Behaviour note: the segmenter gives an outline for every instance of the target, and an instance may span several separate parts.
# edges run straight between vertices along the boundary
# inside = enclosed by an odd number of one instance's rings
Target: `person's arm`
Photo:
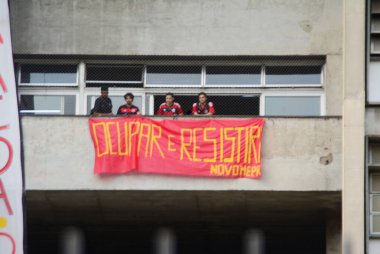
[[[209,109],[207,115],[206,113],[207,116],[214,115],[215,114],[215,110],[214,105],[212,102],[208,102],[208,105]]]
[[[110,104],[109,111],[108,113],[101,113],[100,117],[101,116],[113,116],[112,109],[113,108],[112,101],[109,97],[108,100]]]
[[[200,116],[199,115],[197,111],[197,103],[194,103],[192,107],[192,115],[196,116]]]
[[[101,116],[99,117],[104,116],[113,116],[113,115],[112,111],[111,113],[102,113],[94,112],[94,114],[92,115],[97,116]]]
[[[118,108],[117,115],[122,115],[121,110],[122,106],[121,106]]]
[[[140,111],[138,107],[136,107],[137,109],[136,115],[141,115],[140,112]]]
[[[98,116],[113,116],[113,113],[98,113]]]
[[[177,103],[177,108],[178,114],[179,116],[183,116],[184,114],[184,113],[180,105],[180,104]]]
[[[99,98],[95,100],[95,104],[92,110],[91,109],[92,115],[97,116],[98,113],[97,112],[99,108],[99,104],[100,104]]]

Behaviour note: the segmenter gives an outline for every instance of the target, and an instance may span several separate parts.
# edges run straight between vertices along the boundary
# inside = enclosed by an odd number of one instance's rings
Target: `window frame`
[[[87,86],[87,84],[135,84],[139,84],[143,85],[141,87],[143,88],[145,83],[145,79],[144,75],[145,67],[144,65],[140,65],[122,64],[102,64],[90,63],[86,63],[85,66],[85,74],[84,81],[85,87],[91,88],[93,86]],[[127,68],[140,67],[141,69],[141,79],[139,82],[138,80],[134,81],[118,81],[120,80],[114,81],[93,80],[87,80],[87,70],[88,66],[105,67],[123,67]],[[139,87],[119,87],[122,88],[141,88]]]
[[[325,71],[325,63],[321,64],[316,64],[318,63],[312,64],[302,64],[304,65],[299,64],[295,64],[291,65],[291,64],[288,66],[298,66],[302,67],[313,66],[319,66],[321,67],[320,74],[320,81],[319,83],[311,84],[289,84],[281,83],[271,84],[267,84],[267,68],[269,67],[284,66],[286,65],[284,64],[278,63],[280,64],[265,64],[264,68],[263,69],[263,74],[264,78],[263,79],[263,85],[264,87],[273,88],[316,88],[323,87],[324,85],[325,79],[324,75]]]
[[[48,90],[50,91],[44,90],[24,90],[20,91],[19,89],[18,96],[19,101],[21,101],[21,96],[25,95],[40,96],[75,96],[75,115],[79,115],[79,94],[77,91],[57,90]],[[61,107],[63,107],[63,113],[59,114],[37,114],[40,115],[52,115],[50,116],[57,115],[65,115],[64,110],[64,101],[62,97],[61,102]],[[21,109],[19,110],[20,114],[24,114],[23,113]]]
[[[204,90],[208,95],[243,94],[259,94],[260,101],[259,106],[260,116],[265,116],[265,96],[320,96],[320,116],[326,115],[326,98],[324,86],[326,74],[326,60],[318,59],[288,60],[274,58],[262,61],[263,60],[215,61],[210,60],[200,61],[184,61],[176,62],[161,60],[160,61],[152,60],[127,61],[123,60],[63,60],[54,62],[54,65],[74,65],[78,67],[76,73],[77,83],[74,87],[65,85],[61,87],[57,84],[50,86],[46,84],[33,86],[29,84],[19,87],[19,95],[76,95],[75,115],[88,115],[87,96],[100,96],[100,87],[86,87],[86,65],[107,66],[142,67],[142,87],[110,87],[110,96],[122,96],[127,92],[131,92],[142,98],[142,105],[140,110],[143,115],[154,115],[154,107],[152,95],[164,94],[170,91],[176,94],[196,94]],[[321,66],[321,84],[304,86],[298,85],[265,85],[265,74],[266,66],[283,66],[287,64],[293,66]],[[166,85],[146,86],[147,66],[171,66],[175,65],[182,66],[197,66],[201,67],[201,84],[180,86],[176,85]],[[261,69],[260,84],[236,85],[205,85],[206,81],[206,71],[208,66],[225,66],[229,67],[250,66],[260,66]],[[47,65],[51,64],[52,60],[34,59],[19,59],[15,61],[17,77],[20,78],[21,70],[22,65],[42,64]],[[120,83],[120,81],[115,81],[115,83]],[[125,81],[135,83],[134,81]],[[114,105],[115,108],[120,105]]]
[[[296,91],[298,92],[292,91],[284,91],[282,92],[264,92],[261,94],[260,103],[260,115],[263,116],[268,116],[264,113],[266,113],[265,109],[266,97],[319,97],[320,99],[320,106],[319,111],[320,109],[320,114],[317,116],[326,116],[325,95],[323,91],[308,91],[310,92],[302,91]],[[308,117],[310,115],[304,115]]]
[[[48,63],[18,63],[17,66],[17,76],[18,86],[25,87],[77,87],[79,84],[80,79],[79,74],[79,64],[77,63],[63,63],[59,64],[55,63],[54,64]],[[23,83],[21,82],[22,66],[24,65],[69,65],[76,66],[76,79],[75,83]]]
[[[200,67],[200,83],[198,84],[154,84],[156,83],[149,84],[147,83],[148,71],[148,67],[151,66],[173,66],[173,64],[168,63],[170,64],[145,64],[144,72],[145,70],[144,77],[145,77],[143,87],[146,88],[200,88],[204,87],[203,84],[205,78],[204,77],[204,65],[198,64],[178,64],[178,66],[187,67]]]
[[[370,232],[370,236],[373,236],[380,237],[380,231],[374,231],[373,226],[373,217],[379,215],[380,215],[380,211],[373,211],[373,197],[376,196],[380,196],[380,191],[373,191],[372,185],[373,185],[373,175],[380,176],[380,173],[371,173],[369,179],[370,177],[369,192],[369,196],[370,200],[369,205],[369,217],[370,226],[369,224]]]
[[[235,65],[227,64],[211,64],[203,65],[204,68],[202,69],[203,71],[204,79],[202,85],[202,87],[207,88],[260,88],[264,86],[263,79],[264,71],[263,71],[265,67],[263,64],[251,63],[253,64],[239,64]],[[260,68],[260,82],[256,84],[210,84],[210,85],[206,83],[207,79],[207,67],[216,67],[214,66],[235,67],[246,67],[251,66]]]

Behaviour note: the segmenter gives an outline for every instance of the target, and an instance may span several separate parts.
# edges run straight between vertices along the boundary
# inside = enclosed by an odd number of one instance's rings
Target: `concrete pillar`
[[[172,230],[165,228],[161,228],[156,232],[154,242],[155,253],[158,254],[175,254],[176,252],[176,244],[175,235]]]
[[[365,1],[351,0],[343,0],[343,7],[343,89],[342,150],[342,253],[347,254],[361,254],[365,252],[364,195],[364,139],[365,131],[364,126],[365,116],[365,55]]]
[[[244,236],[243,243],[243,247],[244,254],[264,254],[265,252],[265,242],[264,233],[260,230],[251,230],[247,232],[246,232]]]
[[[61,254],[84,254],[85,252],[84,236],[82,231],[78,228],[74,227],[68,227],[62,232],[61,239]]]

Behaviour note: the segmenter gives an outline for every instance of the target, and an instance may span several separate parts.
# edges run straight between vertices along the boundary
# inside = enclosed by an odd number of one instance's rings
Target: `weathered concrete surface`
[[[365,180],[364,175],[365,156],[364,152],[365,120],[365,53],[366,43],[364,39],[366,31],[365,19],[366,9],[366,3],[362,1],[352,0],[345,0],[343,3],[344,14],[343,21],[343,78],[342,141],[342,253],[349,253],[362,254],[366,253],[365,227],[365,218],[366,216],[364,207],[365,201]]]
[[[244,190],[309,191],[341,191],[341,151],[342,147],[341,134],[341,120],[337,118],[266,118],[262,147],[262,178],[258,180],[250,179],[237,179],[207,178],[127,174],[129,175],[99,176],[93,174],[94,152],[88,128],[88,117],[27,117],[23,116],[22,122],[24,141],[26,184],[26,190],[204,190]]]
[[[342,46],[342,0],[234,0],[186,0],[182,1],[164,0],[10,0],[13,48],[15,54],[75,54],[106,55],[314,55],[341,54]]]

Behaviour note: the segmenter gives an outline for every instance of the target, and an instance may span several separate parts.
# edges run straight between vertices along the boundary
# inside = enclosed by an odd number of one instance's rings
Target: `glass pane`
[[[373,232],[380,232],[380,215],[372,215],[372,228]]]
[[[112,112],[115,116],[117,113],[118,107],[126,103],[124,97],[125,96],[109,96],[112,102],[113,107],[112,108]],[[87,96],[87,114],[89,115],[91,110],[94,106],[95,104],[95,100],[100,96]],[[139,108],[140,109],[140,113],[142,113],[142,96],[136,96],[135,95],[133,104]]]
[[[372,159],[370,163],[373,164],[380,164],[380,146],[378,143],[377,145],[373,144],[372,144],[370,148],[371,158]]]
[[[260,84],[261,76],[261,66],[206,66],[206,85],[245,85]]]
[[[378,18],[373,18],[372,21],[372,31],[375,32],[376,32],[380,31],[380,18],[376,17]]]
[[[77,76],[77,65],[21,65],[21,83],[25,83],[54,84],[76,84]]]
[[[201,66],[148,66],[147,69],[146,84],[176,85],[201,85]]]
[[[380,192],[380,175],[378,174],[372,174],[371,177],[371,192]]]
[[[64,114],[67,115],[75,115],[76,113],[76,97],[73,95],[65,95],[64,98]]]
[[[288,84],[290,85],[295,84],[321,84],[321,66],[266,66],[266,84]]]
[[[265,99],[265,115],[268,116],[320,116],[320,96],[266,96]]]
[[[380,38],[376,38],[372,37],[372,42],[373,46],[372,48],[372,52],[380,52]]]
[[[380,13],[380,1],[372,0],[371,3],[372,14],[373,13]]]
[[[380,74],[379,76],[380,70],[380,61],[373,61],[371,60],[369,64],[369,76],[367,88],[367,99],[369,103],[380,103],[380,85],[379,87],[380,81]]]
[[[372,198],[372,211],[376,212],[380,212],[380,195],[373,195]]]
[[[113,81],[117,82],[124,81],[135,82],[137,83],[142,82],[143,68],[142,66],[129,66],[111,65],[107,66],[103,65],[86,65],[86,81]]]
[[[63,113],[62,102],[62,96],[46,96],[26,95],[21,95],[21,103],[20,107],[21,113],[32,114],[61,114]]]
[[[50,114],[57,115],[61,114],[70,115],[75,115],[76,111],[76,99],[75,95],[54,96],[36,95],[21,95],[20,108],[20,112],[24,114],[33,114],[37,115]]]

